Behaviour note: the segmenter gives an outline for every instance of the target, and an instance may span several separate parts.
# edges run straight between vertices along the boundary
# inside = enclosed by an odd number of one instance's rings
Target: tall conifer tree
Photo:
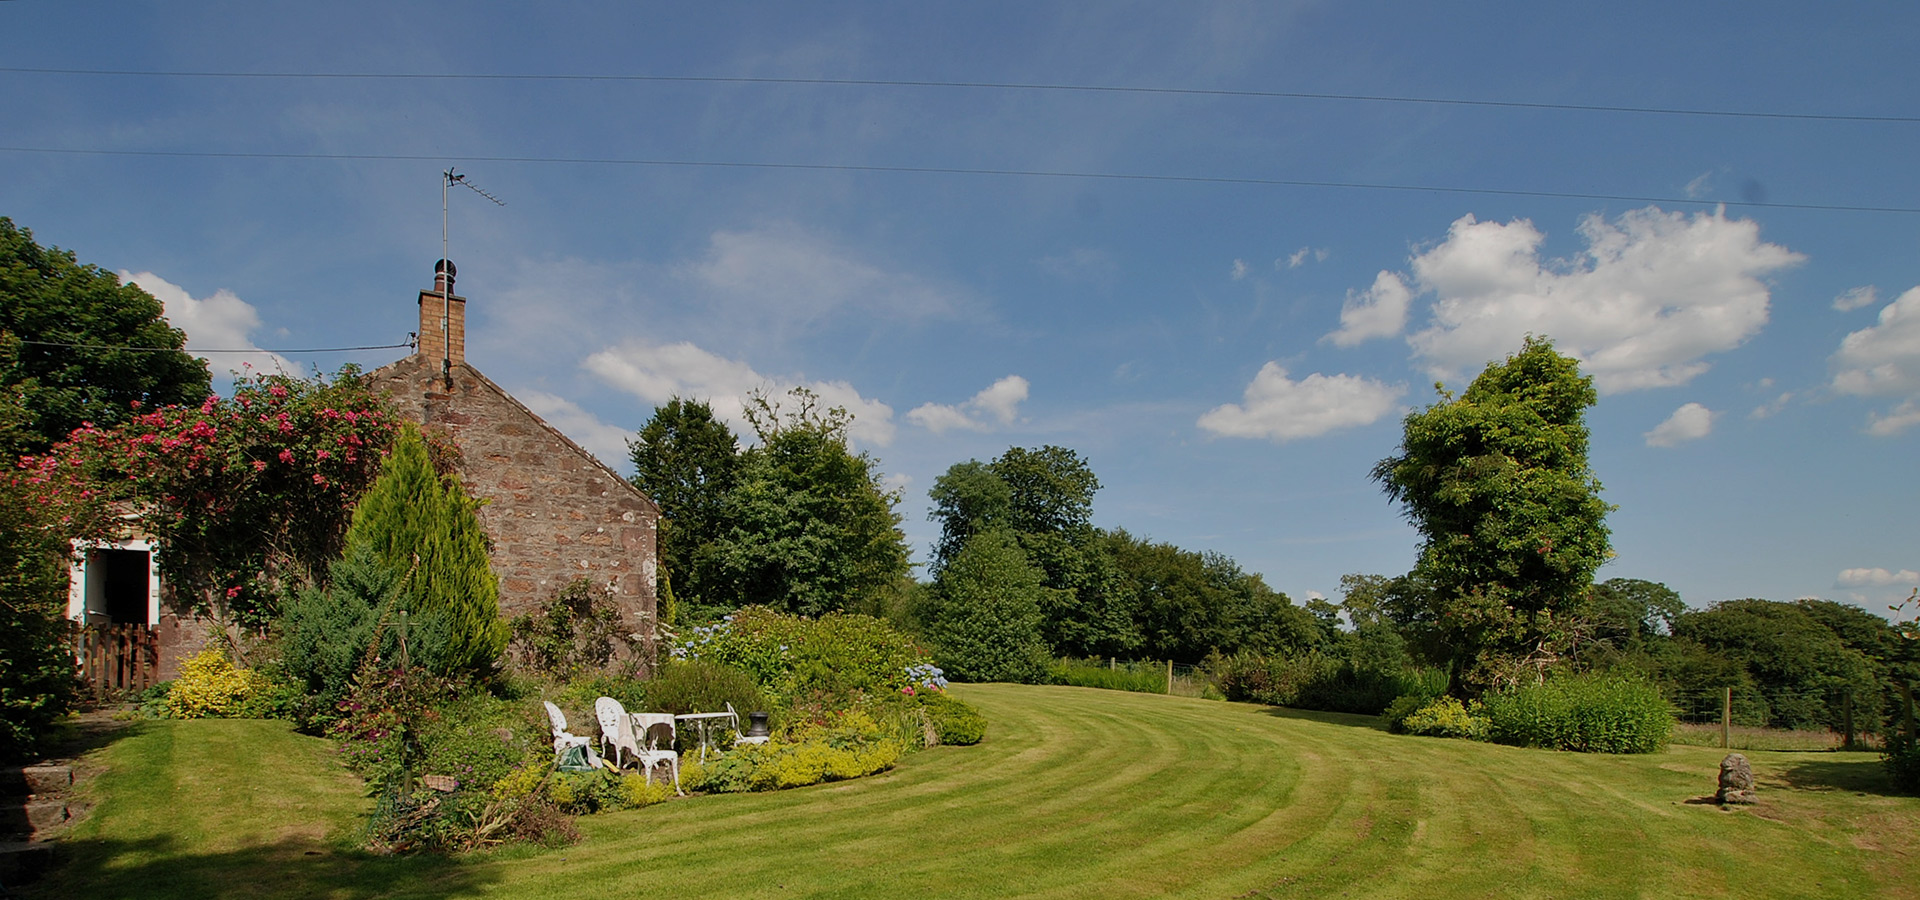
[[[379,477],[358,504],[346,540],[349,549],[365,545],[396,572],[405,573],[399,595],[406,610],[422,614],[444,613],[452,630],[447,660],[450,668],[483,672],[497,661],[508,640],[508,626],[499,616],[497,579],[490,567],[485,536],[475,512],[478,502],[467,496],[456,475],[438,476],[433,470],[424,439],[416,426],[406,425]]]

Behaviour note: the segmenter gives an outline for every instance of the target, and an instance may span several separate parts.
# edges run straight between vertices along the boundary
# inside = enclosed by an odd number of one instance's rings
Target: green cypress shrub
[[[349,548],[367,546],[386,566],[402,574],[399,592],[402,608],[423,616],[444,615],[449,632],[445,661],[446,671],[485,672],[493,667],[506,646],[510,630],[499,614],[497,579],[490,567],[486,539],[475,512],[479,502],[467,496],[456,475],[440,476],[434,472],[422,435],[411,423],[404,428],[379,477],[357,505],[345,542]]]

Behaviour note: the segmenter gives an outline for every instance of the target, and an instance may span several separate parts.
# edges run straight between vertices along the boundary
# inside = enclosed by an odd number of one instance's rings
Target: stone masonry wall
[[[387,391],[400,411],[426,428],[448,434],[462,451],[461,475],[468,492],[487,501],[478,514],[493,544],[493,567],[499,579],[502,614],[509,617],[530,611],[551,600],[562,587],[583,576],[610,595],[622,614],[622,633],[644,636],[629,647],[647,676],[656,657],[654,644],[657,506],[620,476],[558,432],[471,366],[454,361],[452,391],[446,389],[437,352],[433,359],[419,353],[368,374],[376,391]]]

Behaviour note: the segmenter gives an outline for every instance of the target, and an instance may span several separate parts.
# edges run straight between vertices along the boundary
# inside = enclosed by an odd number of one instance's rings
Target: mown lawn
[[[1386,735],[1365,718],[1080,688],[983,685],[955,689],[993,721],[985,744],[917,753],[891,774],[775,794],[704,797],[581,820],[584,843],[555,852],[521,848],[459,860],[374,858],[344,848],[363,802],[324,744],[266,722],[150,722],[105,749],[96,814],[71,836],[65,868],[29,895],[53,897],[769,897],[1541,897],[1920,897],[1920,798],[1891,796],[1873,754],[1752,752],[1764,803],[1735,812],[1689,801],[1711,793],[1721,751],[1690,746],[1642,757],[1588,756]]]

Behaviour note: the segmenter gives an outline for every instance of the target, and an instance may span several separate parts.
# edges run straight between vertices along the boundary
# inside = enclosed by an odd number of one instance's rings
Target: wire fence
[[[1115,657],[1056,660],[1050,668],[1051,680],[1056,683],[1078,686],[1192,697],[1219,697],[1211,675],[1204,668],[1161,660],[1119,660]]]
[[[1876,749],[1884,745],[1888,732],[1906,728],[1910,713],[1898,686],[1884,686],[1880,689],[1840,688],[1805,690],[1766,690],[1749,685],[1728,688],[1670,691],[1668,697],[1676,712],[1675,743],[1754,750]]]

